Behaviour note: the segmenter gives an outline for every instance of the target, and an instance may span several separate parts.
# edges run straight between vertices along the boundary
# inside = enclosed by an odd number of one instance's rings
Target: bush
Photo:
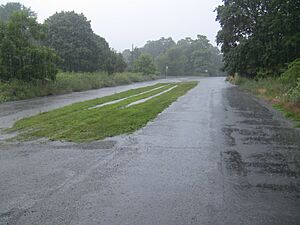
[[[297,86],[298,79],[300,78],[300,58],[299,58],[294,61],[290,63],[289,62],[288,68],[281,76],[280,80],[286,85],[293,87]]]
[[[135,72],[139,72],[143,73],[143,75],[155,74],[156,72],[156,68],[152,59],[150,55],[145,54],[141,54],[137,60],[134,63],[133,67]]]
[[[300,79],[299,77],[296,83],[296,86],[291,88],[286,94],[287,97],[290,102],[291,100],[291,102],[300,104]]]
[[[145,76],[140,73],[118,73],[110,75],[104,72],[90,73],[71,73],[66,72],[57,74],[57,77],[55,81],[42,81],[28,82],[17,80],[13,80],[5,82],[0,80],[0,102],[3,102],[15,100],[26,99],[43,96],[62,94],[79,91],[82,91],[104,87],[108,87],[127,84],[156,79],[159,77],[155,76]]]
[[[246,79],[245,79],[239,75],[237,74],[233,74],[235,75],[230,75],[225,79],[228,81],[233,84],[238,85],[240,85],[246,81]]]

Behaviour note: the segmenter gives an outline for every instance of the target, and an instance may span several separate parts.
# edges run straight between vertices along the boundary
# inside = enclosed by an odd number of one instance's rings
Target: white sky
[[[0,4],[5,4],[12,1],[17,1],[29,7],[38,14],[38,18],[40,22],[56,12],[73,10],[78,13],[82,13],[90,20],[94,32],[105,38],[109,43],[111,47],[119,51],[122,51],[127,48],[131,48],[132,44],[141,47],[149,40],[156,40],[162,37],[171,37],[177,41],[178,40],[187,37],[191,37],[195,38],[197,34],[206,35],[213,45],[215,45],[215,36],[220,27],[215,20],[216,15],[213,11],[218,5],[222,4],[222,0],[83,0],[13,0],[9,1],[5,0],[0,0]]]

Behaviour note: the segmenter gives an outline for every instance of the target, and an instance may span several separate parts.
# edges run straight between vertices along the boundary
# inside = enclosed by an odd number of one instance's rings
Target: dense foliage
[[[150,55],[145,54],[141,54],[137,59],[137,60],[134,61],[134,65],[133,65],[135,73],[136,72],[140,72],[144,74],[145,75],[151,74],[155,74],[156,73],[156,69],[152,59]]]
[[[152,59],[156,68],[160,74],[165,74],[173,76],[192,75],[222,75],[221,68],[223,67],[222,56],[217,48],[211,45],[205,36],[198,35],[196,40],[189,38],[183,39],[175,43],[172,38],[164,38],[154,41],[148,41],[144,47],[140,48],[135,48],[132,50],[126,50],[123,52],[123,56],[128,64],[128,69],[134,69],[134,62],[138,60],[141,54],[147,54],[152,57]]]
[[[217,48],[213,47],[209,42],[205,36],[199,35],[195,40],[188,38],[181,40],[176,43],[172,38],[164,38],[154,41],[148,41],[144,47],[124,51],[123,55],[114,51],[109,45],[104,38],[94,33],[91,27],[90,21],[82,14],[78,14],[73,11],[69,12],[62,11],[51,16],[42,24],[38,23],[35,12],[19,3],[9,3],[0,6],[0,80],[4,81],[8,81],[16,79],[26,81],[40,81],[55,80],[58,70],[78,72],[88,72],[103,71],[110,74],[124,71],[127,67],[127,71],[140,72],[145,75],[158,73],[172,75],[213,75],[220,74],[220,68],[223,66],[221,60],[222,56]]]
[[[297,82],[300,78],[300,59],[296,59],[296,60],[290,63],[289,64],[287,70],[283,72],[280,79],[282,82],[286,84],[290,84],[292,86],[296,86],[297,84]]]
[[[171,38],[166,38],[162,37],[161,39],[153,41],[148,41],[141,50],[141,52],[149,54],[155,58],[159,57],[162,53],[163,54],[169,49],[175,46],[176,45],[175,41]]]
[[[6,22],[9,20],[10,16],[14,14],[15,12],[19,12],[21,11],[27,15],[27,16],[32,17],[36,17],[36,13],[31,10],[31,9],[24,6],[17,2],[10,2],[5,5],[0,5],[0,20]]]
[[[83,14],[77,14],[74,12],[59,12],[61,13],[56,13],[47,19],[45,22],[48,28],[48,33],[47,37],[45,41],[46,45],[56,50],[61,58],[63,59],[62,68],[67,71],[89,71],[89,72],[97,70],[98,62],[97,46],[96,41],[103,41],[100,39],[96,39],[91,28],[90,23],[87,19]]]
[[[300,57],[300,0],[254,0],[250,1],[246,0],[223,0],[224,4],[220,6],[216,9],[217,13],[217,19],[220,23],[222,29],[218,32],[217,41],[221,46],[221,50],[224,55],[225,69],[229,74],[238,73],[244,76],[253,77],[258,74],[271,75],[279,75],[281,70],[286,64]]]
[[[26,81],[40,81],[55,80],[59,68],[65,71],[80,71],[85,72],[104,71],[110,74],[124,71],[126,64],[121,54],[111,49],[105,39],[94,33],[88,20],[83,14],[77,14],[74,12],[64,12],[56,13],[47,19],[44,24],[38,23],[36,15],[31,9],[24,6],[19,3],[8,3],[0,6],[0,80],[5,81],[10,81],[15,79]]]
[[[15,79],[9,82],[0,82],[0,103],[10,101],[53,95],[64,94],[72,92],[80,91],[84,91],[92,89],[98,89],[98,88],[115,86],[128,84],[136,82],[154,80],[158,78],[157,76],[145,76],[141,73],[134,73],[126,72],[110,74],[106,72],[84,73],[60,72],[56,76],[56,80],[52,82],[48,82],[38,81],[31,82],[20,80]]]
[[[78,14],[73,11],[71,12],[64,12],[56,13],[47,19],[45,22],[48,28],[48,33],[46,41],[45,40],[46,45],[56,50],[61,58],[63,59],[62,68],[67,71],[76,71],[91,72],[99,70],[104,70],[110,73],[123,71],[125,69],[126,65],[121,56],[110,49],[108,44],[105,39],[95,34],[92,29],[90,23],[83,14]]]
[[[279,80],[281,83],[287,87],[285,91],[285,96],[291,101],[298,104],[300,107],[300,59],[296,59],[296,60],[290,63],[289,64],[287,70],[283,72]]]
[[[19,11],[16,9],[12,11],[9,3],[9,12],[12,13],[1,14],[1,19],[4,15],[5,20],[0,20],[0,80],[5,80],[18,79],[27,81],[36,80],[54,80],[57,72],[56,64],[59,58],[53,50],[40,44],[45,35],[45,27],[37,22],[35,17],[27,9],[25,10],[20,5]],[[1,12],[5,12],[6,7],[1,5]]]

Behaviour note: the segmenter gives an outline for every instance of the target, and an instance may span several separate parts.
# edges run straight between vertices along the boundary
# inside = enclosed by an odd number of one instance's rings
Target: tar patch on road
[[[222,171],[225,175],[225,184],[230,188],[230,182],[235,184],[238,190],[236,194],[241,195],[245,194],[245,191],[252,194],[248,201],[256,201],[262,205],[269,204],[271,208],[278,209],[283,207],[278,207],[279,202],[285,202],[284,204],[288,207],[284,210],[299,211],[300,188],[300,129],[292,128],[288,122],[258,100],[240,91],[236,87],[225,90],[224,95],[228,103],[224,124],[222,131],[226,148],[221,154]],[[299,212],[293,217],[300,218]]]

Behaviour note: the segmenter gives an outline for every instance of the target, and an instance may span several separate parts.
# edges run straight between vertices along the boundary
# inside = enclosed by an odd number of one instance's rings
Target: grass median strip
[[[167,85],[169,85],[167,84],[165,85],[161,85],[163,86],[156,87],[150,90],[149,90],[136,94],[123,98],[119,99],[109,102],[108,102],[94,106],[89,108],[90,109],[98,108],[102,107],[106,105],[110,105],[113,104],[126,100],[126,99],[138,96],[154,91],[162,88],[166,86]]]
[[[19,121],[22,121],[22,123],[16,123],[14,127],[8,130],[17,130],[15,129],[21,130],[33,124],[41,122],[41,117],[49,122],[52,120],[58,120],[56,119],[61,118],[64,116],[70,116],[71,113],[75,113],[80,111],[83,110],[88,109],[97,105],[103,104],[120,99],[121,99],[147,91],[157,87],[163,86],[167,85],[164,83],[160,83],[155,85],[154,85],[130,90],[108,96],[107,96],[86,101],[72,104],[63,108],[55,109],[57,110],[52,110],[51,113],[45,112],[47,113],[40,113],[39,115],[32,117],[30,117],[30,120],[25,119]]]
[[[165,93],[172,90],[173,89],[177,87],[177,85],[173,86],[172,85],[169,89],[163,90],[164,91],[158,93],[142,99],[140,99],[134,102],[132,102],[125,107],[130,107],[134,105],[140,104],[149,100]]]
[[[135,89],[128,91],[101,98],[78,103],[31,117],[20,120],[16,122],[10,131],[19,131],[18,137],[22,140],[28,140],[36,138],[41,138],[45,137],[51,140],[60,140],[76,142],[86,142],[104,139],[104,138],[132,132],[144,126],[178,98],[197,85],[197,82],[180,82],[182,83],[159,84],[143,88]],[[98,108],[88,109],[94,106],[117,100],[118,99],[126,98],[125,100]],[[129,107],[124,107],[134,102],[148,98],[155,95],[157,96],[145,102]],[[163,91],[170,89],[168,92]],[[164,92],[160,95],[156,94]],[[165,87],[157,88],[161,86]],[[140,93],[144,94],[138,95]]]

